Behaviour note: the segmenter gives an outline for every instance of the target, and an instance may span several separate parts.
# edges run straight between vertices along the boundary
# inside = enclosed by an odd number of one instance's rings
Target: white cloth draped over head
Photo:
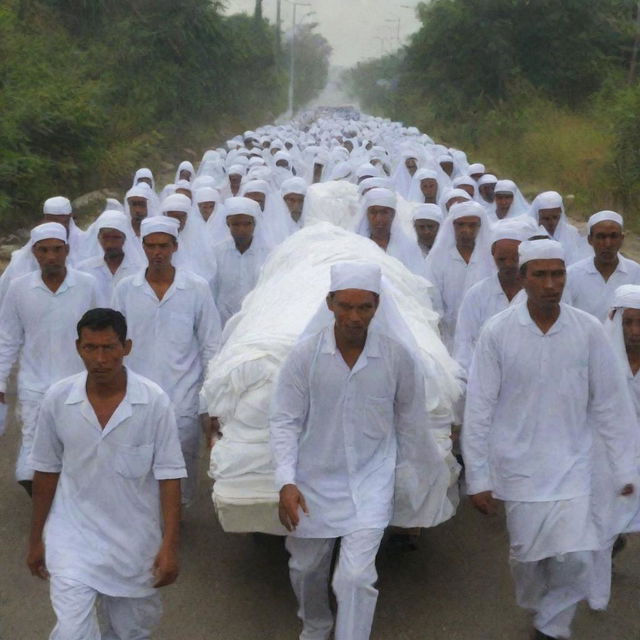
[[[30,231],[30,238],[32,246],[38,242],[47,239],[55,239],[60,240],[66,244],[67,244],[67,230],[62,224],[55,222],[47,222],[36,226]]]
[[[179,230],[179,222],[174,218],[162,216],[151,218],[147,218],[141,222],[141,237],[143,238],[154,233],[162,233],[169,234],[178,240]]]
[[[486,168],[485,170],[485,165],[481,163],[473,163],[469,165],[468,169],[468,173],[470,176],[481,173],[481,174],[485,174]]]
[[[243,214],[253,217],[255,221],[255,226],[252,243],[252,246],[259,247],[265,247],[269,249],[273,246],[264,228],[263,215],[262,211],[258,203],[252,199],[241,196],[237,196],[226,199],[220,206],[220,210],[217,215],[210,218],[207,224],[211,226],[210,236],[213,247],[231,237],[227,223],[227,218],[230,216]]]
[[[144,264],[146,260],[141,244],[135,234],[131,225],[129,216],[122,212],[115,210],[106,210],[94,221],[87,231],[85,239],[85,243],[86,249],[85,254],[89,257],[103,255],[102,248],[99,243],[99,234],[101,229],[115,229],[125,236],[124,250],[126,262]]]
[[[68,198],[61,196],[56,196],[45,200],[43,207],[43,214],[56,215],[72,215],[72,207]]]
[[[446,216],[451,212],[447,208],[447,203],[454,198],[461,198],[467,201],[472,201],[472,199],[467,192],[461,189],[457,188],[449,188],[444,190],[442,196],[439,200],[439,204]]]
[[[424,203],[425,201],[421,188],[421,181],[428,179],[435,180],[437,184],[436,200],[438,202],[444,190],[442,189],[440,181],[438,179],[438,172],[429,168],[423,167],[416,171],[411,181],[407,199],[412,202]]]
[[[131,218],[130,206],[128,200],[134,197],[145,199],[147,202],[147,217],[150,217],[160,215],[159,201],[157,196],[148,185],[147,183],[141,182],[131,188],[126,192],[124,202],[124,211],[127,216]]]
[[[255,179],[257,180],[251,180],[243,184],[240,191],[240,196],[245,196],[249,193],[262,193],[265,197],[265,201],[264,208],[261,219],[265,234],[271,246],[275,246],[284,240],[290,233],[288,221],[290,217],[288,210],[279,192],[274,192],[266,180]]]
[[[627,378],[633,378],[633,373],[630,367],[625,345],[622,322],[623,320],[623,313],[625,309],[640,309],[640,285],[627,284],[621,286],[616,289],[609,317],[604,323],[604,327],[618,361]],[[634,401],[637,405],[638,399],[634,397]]]
[[[519,256],[519,265],[522,266],[530,261],[537,260],[560,260],[565,261],[565,254],[562,244],[556,241],[549,239],[541,239],[539,240],[528,240],[521,243],[518,250]]]
[[[537,234],[538,229],[533,220],[527,216],[520,216],[513,219],[500,220],[492,225],[491,240],[491,245],[500,240],[516,240],[522,242]]]
[[[408,199],[412,181],[412,176],[406,166],[406,161],[410,158],[415,158],[418,170],[421,166],[420,155],[414,148],[409,150],[404,150],[401,154],[395,169],[391,177],[396,192],[406,199]]]
[[[176,172],[175,176],[174,183],[176,183],[181,179],[179,174],[183,171],[189,171],[190,175],[187,181],[191,182],[196,174],[193,164],[189,161],[184,160],[180,163]]]
[[[307,182],[303,178],[297,177],[293,177],[286,180],[281,184],[280,189],[280,193],[284,196],[288,194],[306,195],[307,187]]]
[[[608,210],[604,210],[591,215],[587,223],[588,234],[590,233],[593,226],[601,222],[608,221],[617,223],[622,229],[624,226],[623,217],[619,214],[613,211]]]
[[[216,203],[216,204],[220,202],[220,194],[218,190],[212,187],[199,187],[194,193],[194,202],[198,204],[206,202],[212,202]],[[214,210],[214,216],[215,214],[215,208]]]
[[[426,273],[424,259],[416,241],[407,237],[402,230],[400,221],[396,212],[391,225],[390,237],[386,253],[398,259],[411,271],[416,274],[424,277]],[[388,207],[396,211],[397,198],[394,192],[388,189],[374,188],[367,192],[362,199],[359,219],[354,232],[370,239],[371,233],[367,212],[370,207],[375,206]]]
[[[152,190],[155,190],[155,182],[154,177],[152,171],[148,168],[144,167],[139,169],[134,173],[134,178],[132,183],[132,187],[140,183],[141,179],[146,178],[150,180],[151,184],[150,186]],[[147,184],[146,182],[143,184]]]
[[[539,214],[540,210],[555,209],[561,209],[561,216],[552,238],[562,244],[565,250],[566,263],[571,264],[594,253],[584,239],[580,235],[577,229],[568,222],[565,210],[562,196],[556,191],[547,191],[539,194],[535,197],[529,209],[528,214],[540,225]]]
[[[444,218],[442,210],[438,205],[431,203],[425,203],[417,205],[412,211],[412,217],[413,221],[420,220],[431,220],[441,224]]]
[[[513,195],[513,201],[505,218],[514,218],[527,213],[529,209],[529,204],[522,194],[516,183],[511,180],[506,179],[496,180],[494,191],[494,195],[500,193],[509,193]],[[497,221],[499,219],[496,213],[496,205],[495,200],[487,208],[487,213],[491,222]]]
[[[373,178],[367,178],[361,182],[358,186],[358,192],[361,197],[364,193],[364,192],[370,189],[377,188],[384,188],[393,191],[393,184],[389,178],[383,177],[375,177]]]

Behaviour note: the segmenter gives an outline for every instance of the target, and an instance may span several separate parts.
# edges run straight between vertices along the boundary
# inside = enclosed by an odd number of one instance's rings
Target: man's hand
[[[153,587],[158,588],[172,584],[177,578],[179,573],[178,556],[177,551],[171,547],[163,545],[160,549],[155,559],[153,566],[153,574],[156,579]]]
[[[634,492],[634,485],[632,484],[626,484],[623,488],[620,493],[620,495],[624,496],[628,496],[633,494]]]
[[[217,417],[210,417],[204,413],[201,417],[201,422],[203,433],[204,433],[206,446],[211,450],[220,436],[220,425]]]
[[[283,526],[289,531],[294,531],[299,522],[299,507],[307,515],[309,514],[303,494],[298,489],[296,485],[292,484],[287,484],[281,488],[279,496],[279,519]]]
[[[5,404],[6,402],[5,398],[5,394],[4,392],[0,392],[0,403]]]
[[[491,491],[485,491],[469,496],[474,507],[482,513],[491,516],[496,514],[497,510],[497,505],[496,501],[493,497]]]
[[[45,550],[43,541],[40,538],[40,540],[30,545],[27,557],[27,564],[32,575],[40,578],[44,580],[48,578],[49,574],[46,568],[45,561]]]

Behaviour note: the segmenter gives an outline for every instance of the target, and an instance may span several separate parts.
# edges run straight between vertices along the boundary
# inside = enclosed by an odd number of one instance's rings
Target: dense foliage
[[[43,199],[53,194],[77,195],[79,191],[108,186],[126,188],[137,165],[161,166],[161,158],[197,157],[205,147],[222,142],[227,136],[272,119],[287,108],[287,70],[278,51],[276,29],[260,16],[220,14],[221,3],[204,0],[4,0],[0,10],[0,227],[14,226],[21,218],[37,215]],[[319,78],[316,60],[310,77]],[[326,65],[328,51],[316,56]],[[308,90],[317,92],[322,88],[317,81]],[[301,74],[306,76],[303,58],[300,65]]]

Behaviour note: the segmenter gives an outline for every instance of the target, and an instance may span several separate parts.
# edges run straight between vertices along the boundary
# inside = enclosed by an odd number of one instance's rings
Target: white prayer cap
[[[148,183],[142,182],[137,184],[128,190],[125,196],[126,200],[133,197],[137,197],[149,200],[151,191]]]
[[[72,209],[71,204],[68,198],[60,196],[56,196],[46,200],[43,206],[43,214],[56,215],[72,215]]]
[[[473,186],[475,189],[476,183],[474,179],[467,175],[462,175],[455,178],[452,183],[454,188],[456,188],[461,185]]]
[[[194,195],[194,199],[197,205],[204,202],[216,202],[216,203],[220,201],[220,193],[215,189],[211,187],[201,187],[196,190]]]
[[[563,209],[563,200],[561,195],[555,191],[546,191],[537,195],[532,204],[532,207],[538,212],[542,210],[559,208]]]
[[[281,187],[280,191],[283,196],[290,194],[306,195],[307,189],[307,185],[306,181],[302,178],[297,177],[293,177],[283,181]]]
[[[528,216],[520,216],[512,219],[506,219],[497,221],[492,227],[491,244],[503,240],[514,240],[522,242],[536,234],[537,230],[537,226],[533,220]]]
[[[443,214],[441,209],[438,205],[431,203],[424,203],[426,204],[421,204],[414,208],[412,212],[412,220],[432,220],[440,224],[443,219]]]
[[[469,200],[467,201],[453,204],[450,210],[450,214],[453,221],[463,217],[473,216],[482,219],[485,212],[484,207],[477,202]]]
[[[177,189],[185,189],[191,191],[192,189],[192,185],[190,181],[188,180],[183,179],[179,179],[174,183],[177,191]]]
[[[96,227],[98,231],[105,228],[114,229],[126,235],[130,228],[129,220],[125,214],[119,211],[113,210],[107,210],[98,217],[96,221]]]
[[[485,172],[485,165],[481,163],[473,163],[469,165],[468,171],[469,175],[480,173],[484,174]]]
[[[495,175],[491,174],[485,174],[479,178],[478,183],[479,186],[489,184],[495,184],[497,183],[497,179]]]
[[[31,244],[34,245],[41,240],[50,239],[58,239],[67,244],[67,232],[64,226],[57,222],[48,222],[35,226],[30,233]],[[58,216],[63,214],[54,214]]]
[[[177,239],[179,234],[179,221],[172,217],[162,216],[153,216],[155,217],[146,218],[141,222],[140,229],[140,233],[142,238],[154,233],[163,233],[171,235]]]
[[[152,171],[148,168],[144,167],[137,170],[135,176],[136,180],[140,180],[142,178],[147,178],[153,180],[153,176]]]
[[[368,291],[379,294],[381,290],[381,280],[382,276],[380,266],[376,264],[367,262],[344,261],[331,265],[331,276],[330,291],[332,292],[350,289],[356,289]]]
[[[234,164],[229,167],[229,168],[227,172],[228,175],[239,175],[244,176],[246,172],[246,171],[245,167],[241,164]]]
[[[366,163],[361,165],[360,165],[356,171],[356,178],[360,179],[366,176],[369,177],[376,177],[380,175],[380,170],[370,163]]]
[[[207,187],[216,188],[216,180],[213,176],[204,174],[195,178],[191,184],[192,192],[200,188]]]
[[[397,199],[394,192],[388,189],[380,188],[373,188],[364,195],[364,201],[365,209],[374,206],[388,207],[389,208],[396,209]]]
[[[388,178],[378,177],[371,177],[363,180],[358,186],[358,190],[360,195],[365,191],[369,189],[379,188],[383,188],[393,190],[393,185],[392,181]]]
[[[244,197],[231,197],[224,201],[224,209],[225,217],[242,214],[251,216],[255,219],[259,219],[261,215],[260,205],[254,200]]]
[[[620,225],[621,229],[623,226],[623,219],[621,215],[613,211],[607,210],[603,210],[592,215],[589,219],[587,224],[588,232],[590,233],[593,226],[601,222],[608,221],[614,222]]]
[[[517,185],[511,180],[505,179],[496,181],[494,191],[495,194],[504,193],[509,193],[515,196],[517,189]]]
[[[463,198],[468,201],[471,199],[469,193],[461,189],[457,188],[452,188],[447,191],[444,196],[444,202],[445,204],[450,200],[454,198]]]
[[[251,193],[262,193],[266,195],[269,193],[269,188],[268,184],[265,180],[259,179],[251,180],[242,186],[242,194]]]
[[[171,211],[189,213],[191,206],[191,202],[190,198],[183,194],[174,193],[166,197],[163,201],[161,206],[161,210],[163,214]]]
[[[558,259],[564,261],[565,256],[562,244],[554,240],[541,239],[543,240],[524,241],[519,245],[519,265],[522,266],[528,262],[534,260],[545,260]]]
[[[611,305],[612,308],[625,308],[640,309],[640,285],[628,284],[618,287],[615,291],[613,301]]]
[[[415,181],[420,181],[424,180],[429,179],[437,180],[438,176],[437,172],[433,170],[426,168],[421,168],[416,171],[413,177]]]

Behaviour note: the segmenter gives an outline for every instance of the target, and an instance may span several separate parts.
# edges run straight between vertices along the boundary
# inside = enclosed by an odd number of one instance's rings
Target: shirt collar
[[[364,348],[362,354],[368,357],[381,357],[380,342],[380,335],[374,330],[368,329],[367,336]],[[326,354],[335,354],[337,350],[334,329],[334,323],[324,329],[322,333],[321,353]]]
[[[57,290],[54,294],[61,293],[67,289],[76,285],[77,281],[76,272],[67,265],[67,270],[65,278]],[[31,274],[30,288],[41,288],[52,293],[51,291],[44,282],[42,278],[41,270],[39,268]]]
[[[628,273],[628,268],[625,262],[625,258],[618,252],[618,263],[614,272],[620,272],[626,274]],[[588,273],[601,275],[600,274],[595,265],[595,258],[590,258],[587,263],[587,269]]]
[[[127,387],[124,400],[126,400],[131,404],[148,404],[149,400],[148,390],[137,375],[127,368]],[[77,375],[72,385],[65,402],[66,405],[78,404],[84,401],[88,401],[86,390],[87,372],[85,371]]]
[[[173,287],[180,289],[185,289],[187,286],[185,272],[181,269],[175,266],[174,280],[170,288]],[[139,287],[148,284],[145,277],[147,267],[145,266],[134,275],[132,282],[134,286]]]
[[[566,306],[562,303],[560,305],[560,314],[553,326],[544,334],[542,332],[537,325],[532,319],[528,310],[527,302],[526,301],[518,305],[517,311],[519,323],[523,326],[527,327],[535,333],[539,335],[550,335],[555,333],[561,330],[565,324],[567,320]]]

